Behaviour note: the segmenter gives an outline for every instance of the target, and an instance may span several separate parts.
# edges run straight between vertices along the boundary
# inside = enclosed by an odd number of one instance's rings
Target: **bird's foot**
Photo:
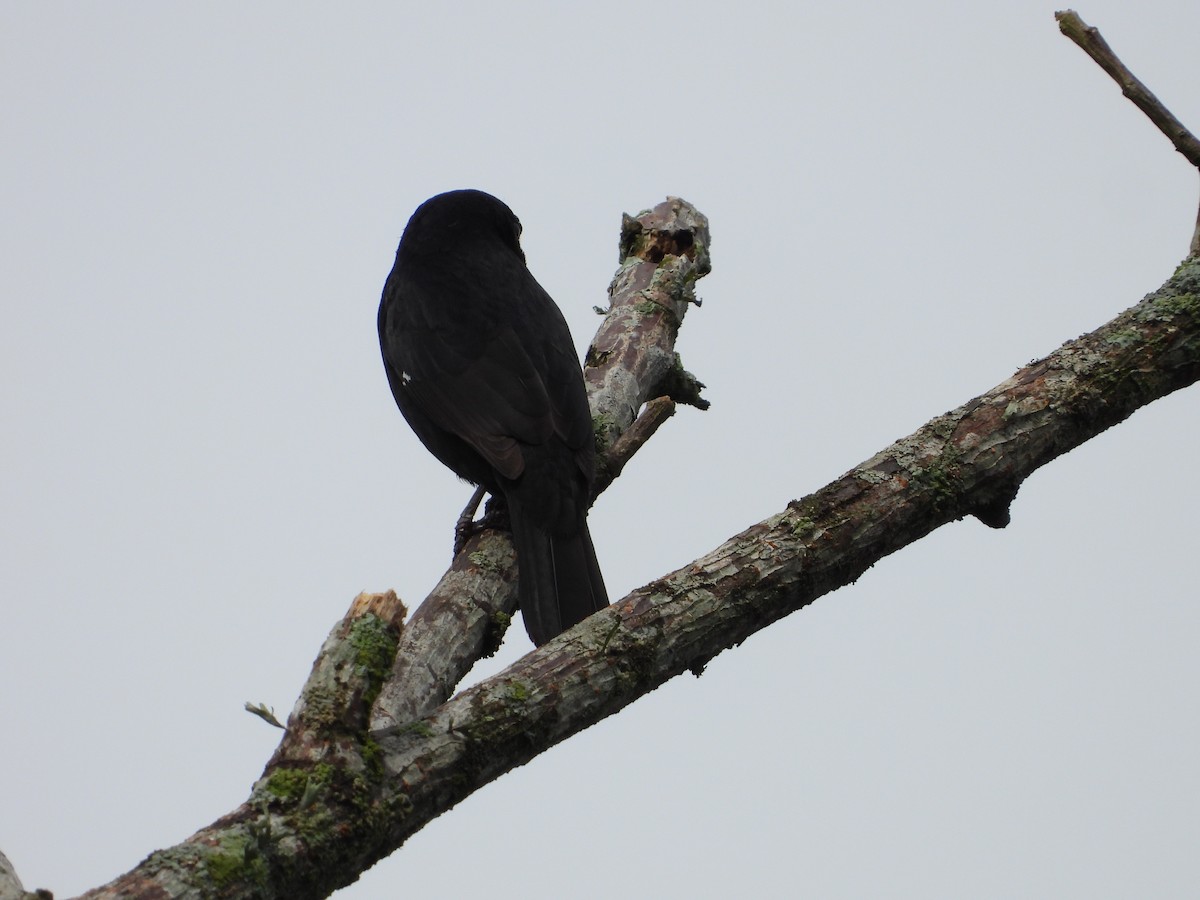
[[[456,522],[454,530],[453,555],[455,558],[461,552],[470,538],[477,531],[476,524],[473,520],[474,515],[478,508],[486,491],[483,487],[477,487]]]
[[[457,521],[455,529],[454,555],[457,557],[471,537],[488,529],[511,530],[507,506],[503,497],[489,497],[483,516],[478,520],[473,520],[473,515],[478,505],[477,501],[469,504]]]

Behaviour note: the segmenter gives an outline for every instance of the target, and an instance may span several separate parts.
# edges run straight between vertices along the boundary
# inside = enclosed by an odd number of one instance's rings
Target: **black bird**
[[[384,366],[398,407],[426,449],[458,475],[506,502],[519,566],[519,600],[529,637],[539,646],[609,603],[586,521],[595,457],[592,421],[580,367],[566,321],[552,299],[529,272],[519,241],[522,226],[511,210],[499,199],[475,189],[437,194],[413,213],[400,241],[392,271],[386,281],[377,319]]]

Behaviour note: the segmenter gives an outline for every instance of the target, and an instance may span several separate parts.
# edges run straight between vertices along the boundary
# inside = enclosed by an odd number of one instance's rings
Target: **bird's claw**
[[[473,519],[486,490],[482,487],[477,487],[456,522],[454,532],[453,557],[457,557],[461,553],[469,539],[476,533],[477,529]]]

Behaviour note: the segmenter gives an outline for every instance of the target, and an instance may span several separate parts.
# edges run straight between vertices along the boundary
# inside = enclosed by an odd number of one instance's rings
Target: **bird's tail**
[[[608,597],[585,518],[580,518],[577,529],[569,534],[553,534],[521,514],[520,507],[510,504],[510,517],[519,570],[519,601],[527,632],[538,647],[608,604]]]

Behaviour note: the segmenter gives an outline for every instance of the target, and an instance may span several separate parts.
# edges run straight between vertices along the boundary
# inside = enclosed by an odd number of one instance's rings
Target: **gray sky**
[[[529,266],[564,309],[580,348],[591,338],[615,263],[620,215],[680,194],[711,217],[714,269],[679,341],[686,365],[708,384],[711,412],[680,411],[593,510],[592,530],[612,597],[681,565],[1131,304],[1166,279],[1185,252],[1196,212],[1197,175],[1088,58],[1057,32],[1051,3],[985,4],[476,4],[4,4],[0,9],[2,252],[0,559],[5,606],[0,632],[0,843],[27,884],[67,896],[104,882],[242,802],[279,737],[240,706],[260,700],[287,714],[325,635],[358,591],[392,588],[415,603],[446,567],[453,520],[470,491],[424,452],[394,407],[378,357],[374,319],[380,289],[408,214],[430,194],[468,185],[498,194],[522,217]],[[1200,618],[1191,571],[1200,430],[1193,391],[1161,401],[1027,481],[1002,533],[968,520],[943,529],[782,623],[474,795],[338,896],[353,900],[407,896],[917,897],[1194,897],[1200,829],[1197,764]],[[1079,11],[1182,120],[1200,129],[1200,4],[1089,2]],[[488,673],[530,649],[519,627]]]

